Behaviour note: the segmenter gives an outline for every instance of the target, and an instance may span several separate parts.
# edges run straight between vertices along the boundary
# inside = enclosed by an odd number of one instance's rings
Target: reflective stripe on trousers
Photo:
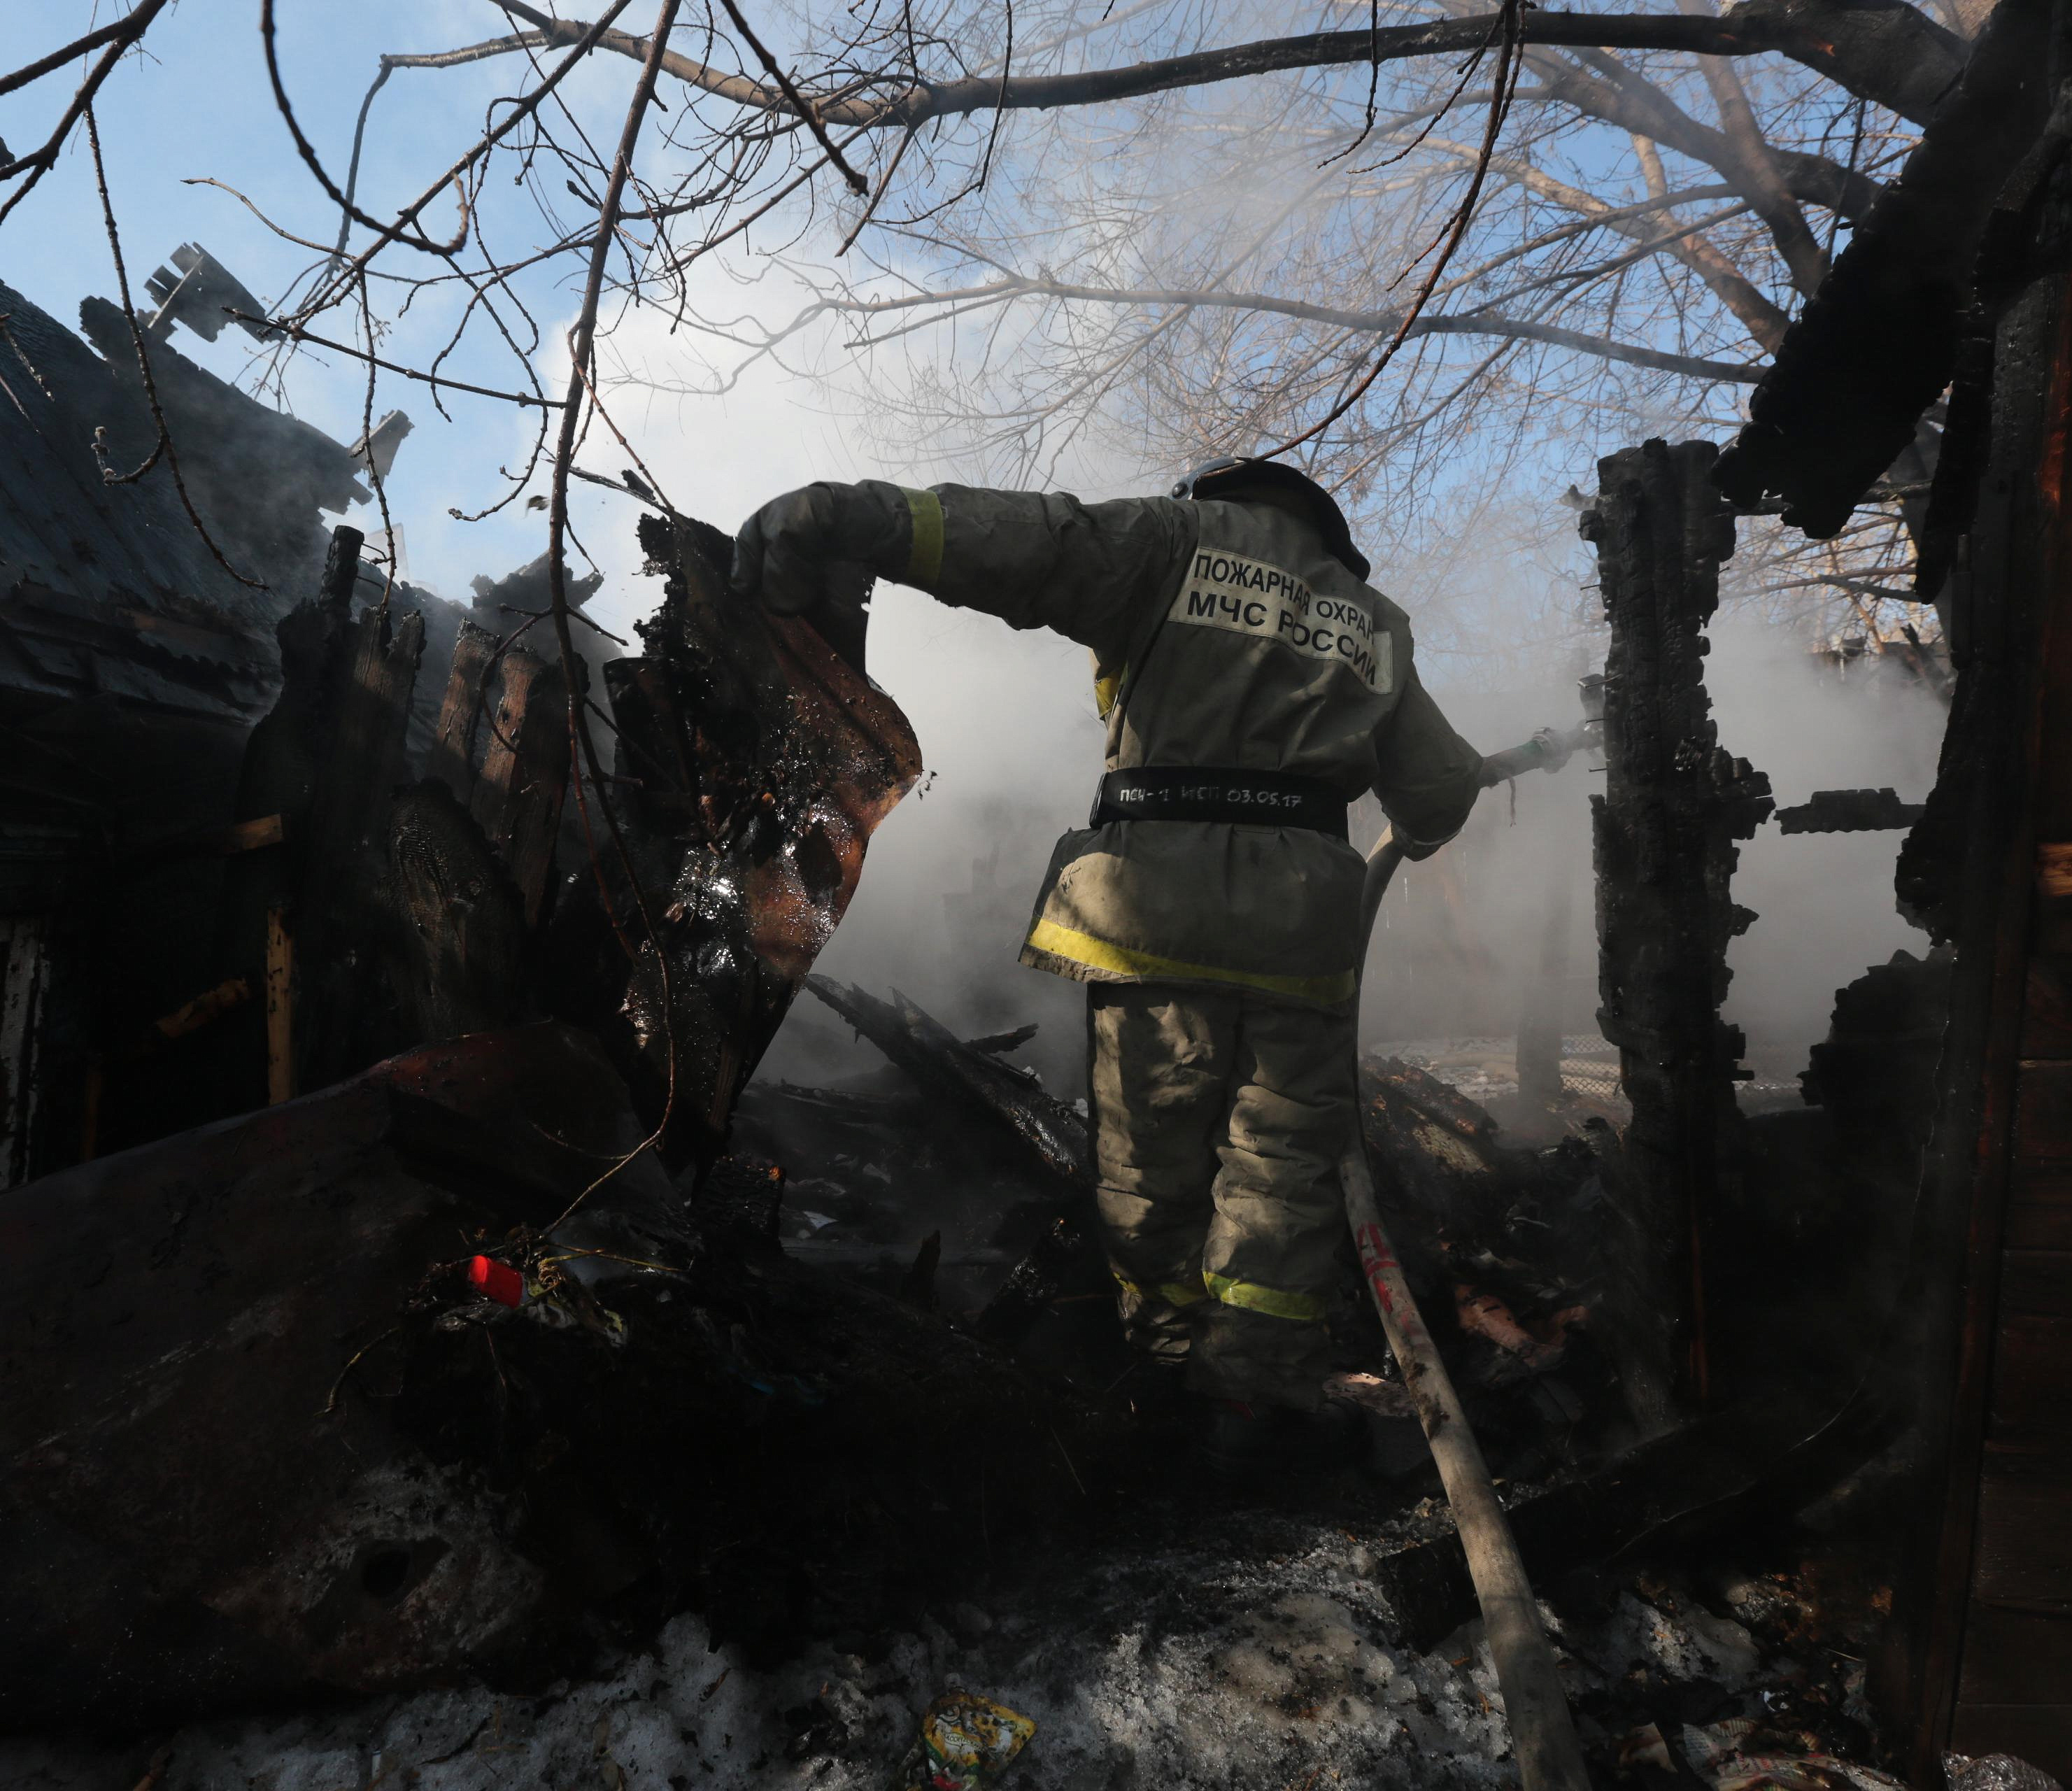
[[[1089,990],[1093,1116],[1101,1219],[1126,1327],[1137,1345],[1169,1361],[1189,1359],[1190,1383],[1206,1392],[1272,1404],[1314,1405],[1326,1344],[1322,1324],[1343,1221],[1336,1164],[1350,1114],[1350,1014],[1321,1012],[1242,990],[1201,990],[1152,984],[1096,984]]]

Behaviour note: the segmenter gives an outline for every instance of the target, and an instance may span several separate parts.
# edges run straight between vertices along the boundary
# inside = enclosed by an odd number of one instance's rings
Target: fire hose
[[[1353,1131],[1339,1168],[1347,1213],[1364,1275],[1447,1495],[1481,1611],[1524,1791],[1588,1791],[1589,1784],[1557,1666],[1523,1563],[1484,1457],[1387,1235],[1378,1207],[1356,1098]],[[1486,787],[1530,768],[1558,769],[1575,747],[1595,744],[1594,723],[1588,722],[1568,735],[1544,731],[1531,742],[1484,760]],[[1362,969],[1383,897],[1405,854],[1386,828],[1367,860],[1359,937]]]

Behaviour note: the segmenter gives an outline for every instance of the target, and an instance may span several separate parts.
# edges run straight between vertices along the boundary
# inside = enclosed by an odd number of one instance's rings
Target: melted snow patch
[[[162,1791],[505,1791],[515,1785],[598,1786],[612,1791],[883,1791],[931,1699],[953,1688],[979,1692],[1034,1719],[1038,1731],[1006,1782],[1055,1791],[1334,1791],[1338,1787],[1448,1787],[1494,1791],[1516,1777],[1492,1667],[1476,1624],[1423,1657],[1392,1645],[1391,1615],[1367,1579],[1373,1554],[1341,1529],[1301,1522],[1268,1528],[1235,1520],[1163,1546],[1117,1547],[1057,1562],[982,1603],[967,1588],[948,1588],[939,1616],[882,1642],[871,1658],[820,1645],[779,1670],[758,1674],[688,1615],[596,1678],[526,1698],[476,1688],[434,1691],[300,1714],[192,1724],[173,1739]],[[1757,1649],[1741,1626],[1694,1608],[1665,1614],[1628,1594],[1589,1633],[1561,1634],[1565,1677],[1579,1692],[1646,1662],[1675,1677],[1736,1681],[1756,1668]],[[94,1791],[137,1781],[150,1748],[31,1740],[0,1744],[0,1781],[14,1791]]]

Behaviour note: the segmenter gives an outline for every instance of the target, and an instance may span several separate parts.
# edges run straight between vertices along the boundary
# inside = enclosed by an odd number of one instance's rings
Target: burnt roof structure
[[[2051,105],[2046,76],[2052,7],[2044,0],[2000,0],[1953,93],[1941,103],[1897,181],[1884,190],[1812,299],[1781,341],[1773,364],[1749,399],[1750,421],[1719,461],[1715,482],[1740,507],[1753,508],[1769,494],[1782,498],[1785,521],[1818,538],[1835,534],[1870,486],[1913,443],[1917,422],[1951,382],[1963,315],[1973,299],[1973,269],[1993,205],[2042,130]]]
[[[183,712],[249,718],[265,710],[273,685],[272,628],[290,604],[272,591],[244,585],[217,563],[186,516],[163,466],[131,482],[108,483],[94,453],[97,430],[106,429],[112,458],[132,467],[148,454],[155,430],[134,387],[92,348],[15,290],[0,284],[0,682],[16,722],[51,702],[98,695]]]

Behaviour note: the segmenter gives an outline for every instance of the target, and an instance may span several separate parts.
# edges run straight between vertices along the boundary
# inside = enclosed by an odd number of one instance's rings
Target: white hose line
[[[1541,1622],[1539,1607],[1484,1459],[1446,1369],[1420,1313],[1388,1237],[1377,1207],[1360,1116],[1355,1048],[1354,1131],[1340,1169],[1347,1214],[1369,1288],[1441,1478],[1478,1598],[1525,1791],[1589,1791],[1589,1784],[1551,1644]],[[1401,854],[1386,831],[1369,858],[1361,935],[1361,965],[1379,903]]]

